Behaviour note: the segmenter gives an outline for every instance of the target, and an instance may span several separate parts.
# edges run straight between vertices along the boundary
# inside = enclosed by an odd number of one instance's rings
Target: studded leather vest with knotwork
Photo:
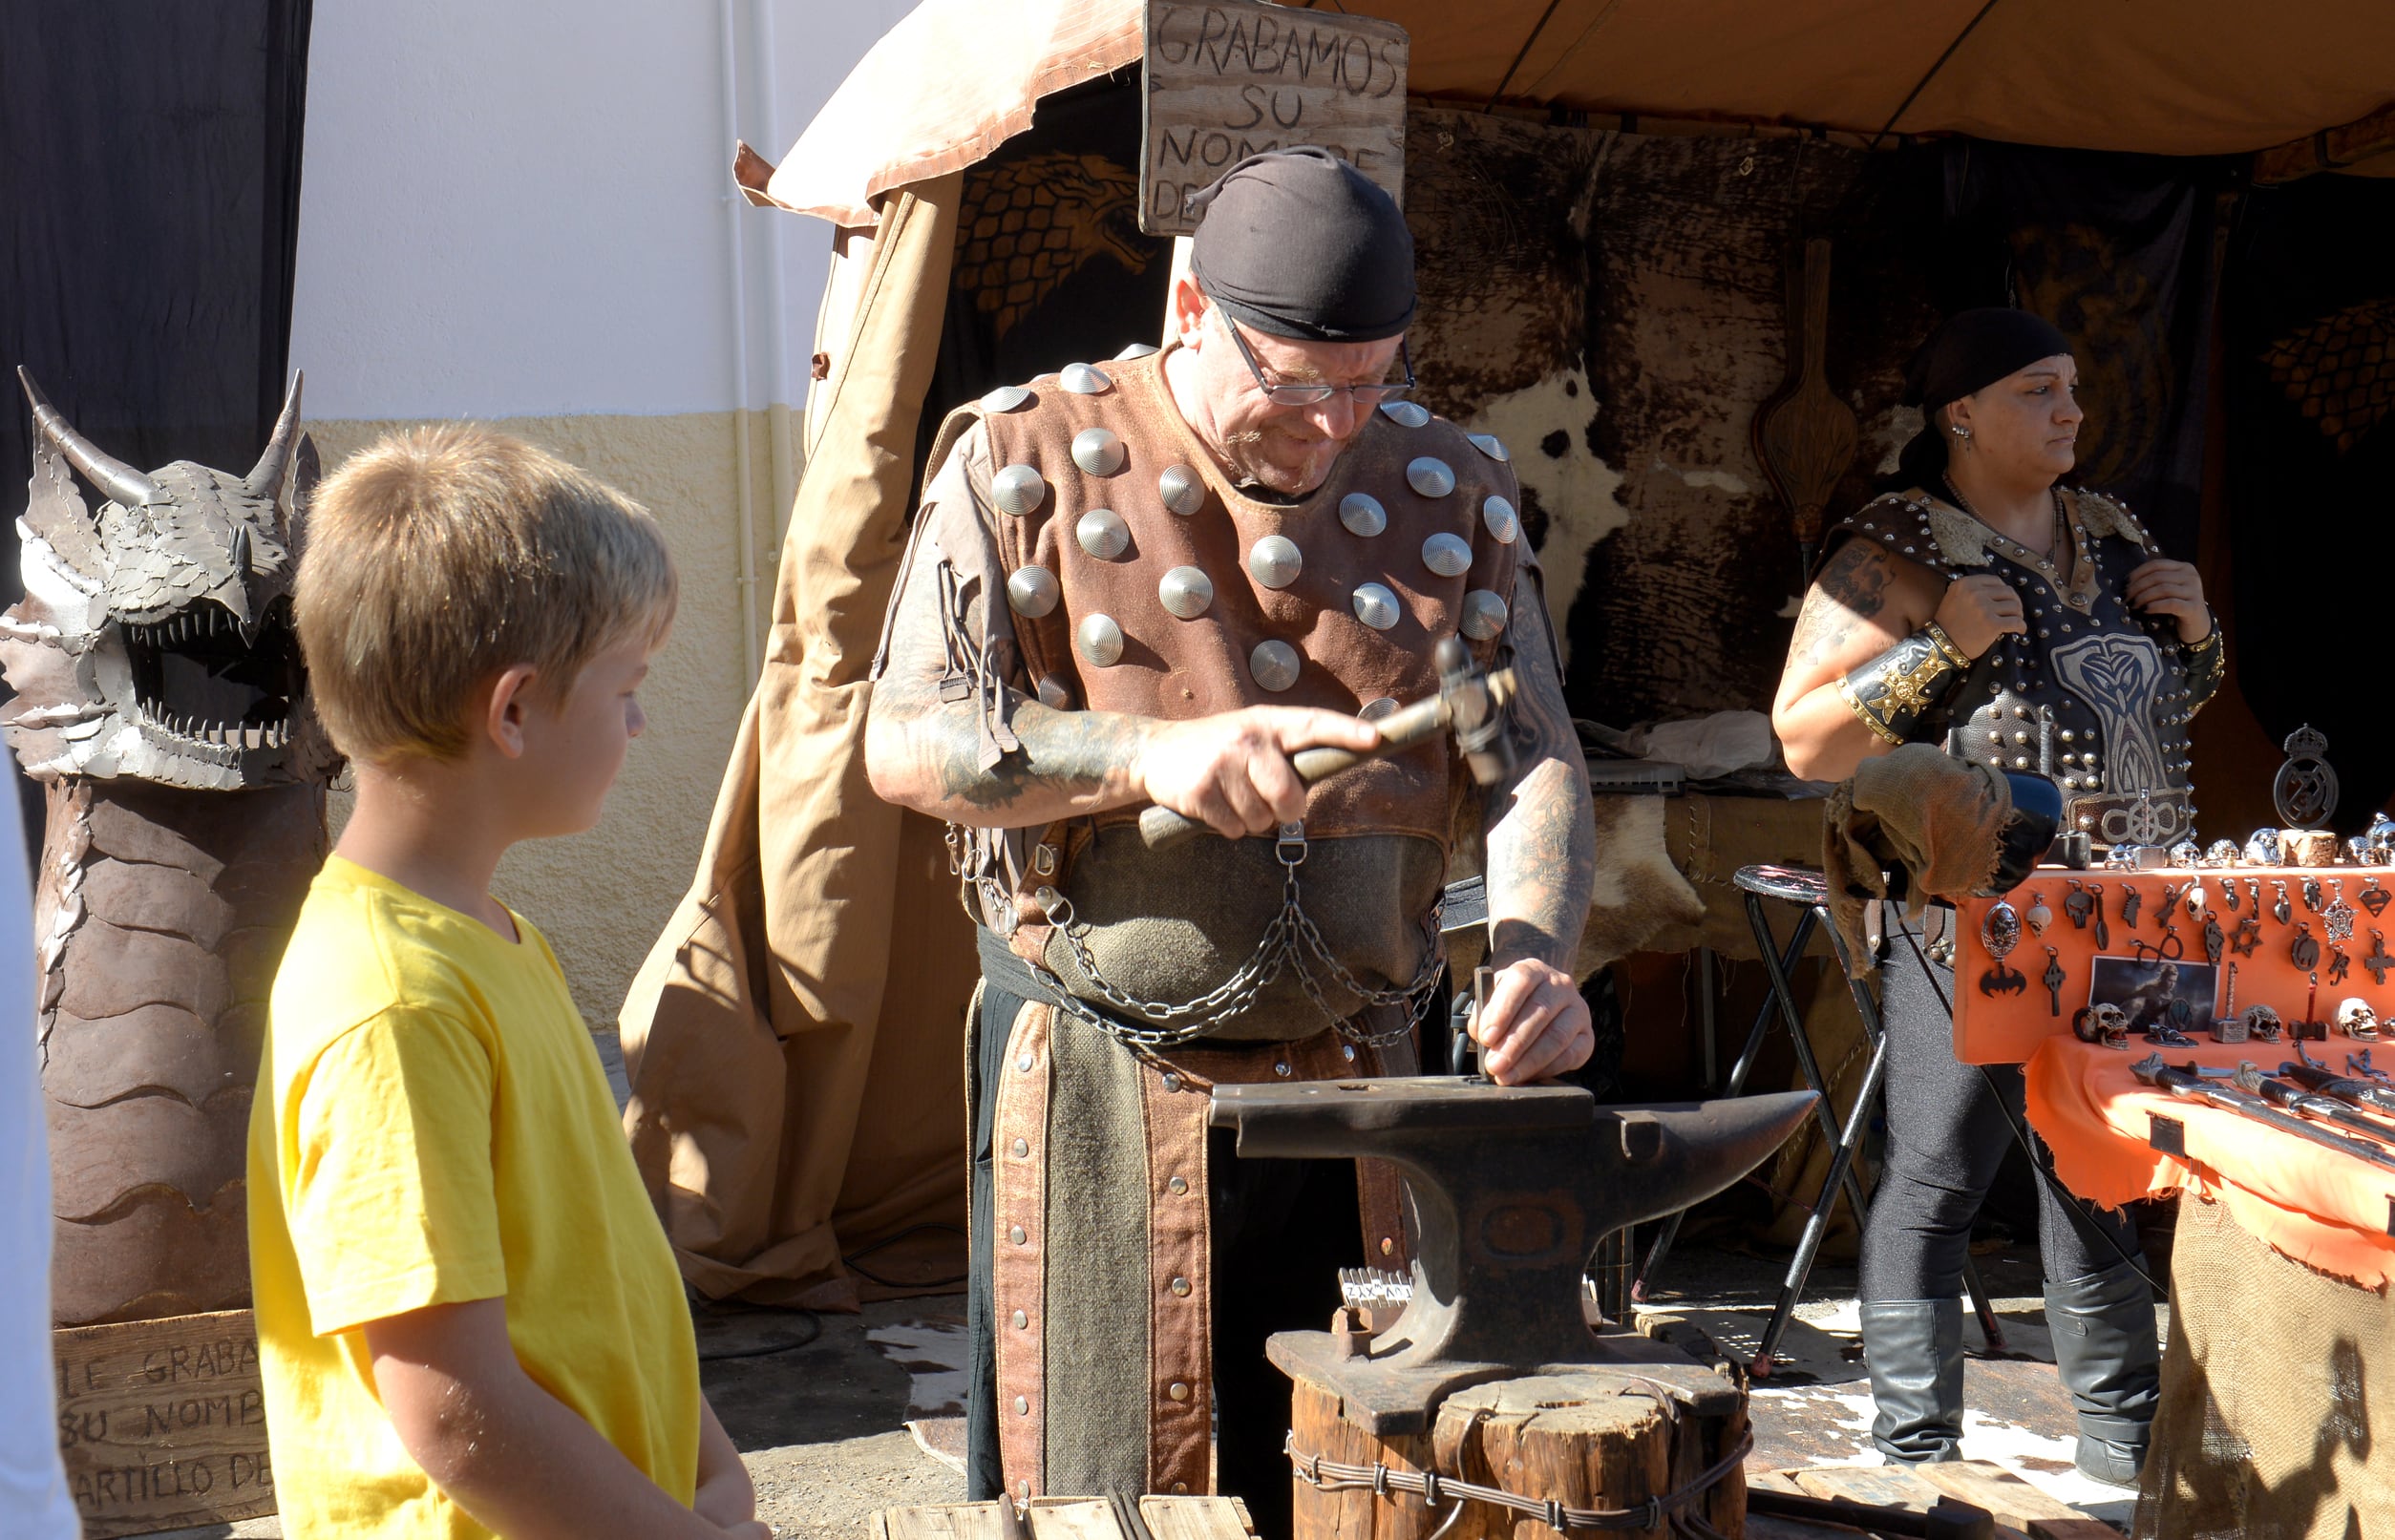
[[[1914,731],[1916,741],[1943,741],[1951,753],[2003,769],[2043,772],[2062,788],[2068,828],[2087,832],[2097,844],[2172,844],[2194,833],[2189,724],[2202,701],[2191,687],[2191,669],[2171,620],[2135,614],[2124,599],[2129,573],[2158,553],[2151,537],[2120,502],[2100,493],[2061,490],[2071,542],[2081,551],[2066,585],[1973,517],[1917,489],[1883,496],[1842,520],[1824,543],[1825,554],[1844,536],[1872,540],[1892,555],[1928,566],[1948,580],[1975,574],[2002,577],[2020,592],[2028,631],[2002,636]]]
[[[1515,482],[1502,446],[1403,403],[1371,413],[1316,493],[1290,504],[1259,498],[1231,484],[1174,407],[1159,354],[1047,376],[984,402],[992,526],[1024,675],[1046,705],[1180,720],[1269,704],[1368,714],[1436,693],[1435,643],[1460,634],[1484,666],[1494,663],[1509,615],[1521,542]],[[1153,967],[1158,948],[1202,950],[1180,974],[1194,981],[1227,969],[1257,937],[1199,934],[1239,928],[1229,892],[1279,881],[1270,840],[1223,841],[1208,835],[1161,854],[1139,846],[1135,806],[1046,832],[1014,896],[1016,952],[1052,967],[1075,995],[1100,999],[1053,932],[1047,890],[1102,934],[1107,918],[1225,895],[1219,922],[1151,929],[1120,966]],[[1345,770],[1310,788],[1304,823],[1303,909],[1335,934],[1347,917],[1365,931],[1397,917],[1434,952],[1431,920],[1467,777],[1449,745],[1433,742]],[[1354,1008],[1353,997],[1329,1000],[1332,1014]],[[1379,969],[1406,981],[1392,956]]]

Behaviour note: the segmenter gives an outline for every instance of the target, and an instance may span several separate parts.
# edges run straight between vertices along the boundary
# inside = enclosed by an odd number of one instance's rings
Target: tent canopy
[[[1496,100],[1661,117],[1789,125],[1861,134],[1961,134],[2024,143],[2180,156],[2261,151],[2362,119],[2395,98],[2395,7],[2384,0],[2305,0],[2296,5],[2258,5],[2250,0],[2106,0],[2066,8],[2041,0],[1359,0],[1344,9],[1394,20],[1411,32],[1410,92],[1473,104]],[[872,200],[882,192],[971,164],[1029,124],[1037,98],[1140,57],[1142,0],[924,0],[868,53],[798,140],[764,191],[771,202],[855,226],[874,223]]]

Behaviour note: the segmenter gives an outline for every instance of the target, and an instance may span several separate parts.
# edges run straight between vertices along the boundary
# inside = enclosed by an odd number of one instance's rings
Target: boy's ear
[[[491,743],[505,758],[519,758],[525,750],[525,727],[534,704],[531,696],[539,674],[531,664],[519,664],[509,667],[494,679],[486,705],[484,729]]]

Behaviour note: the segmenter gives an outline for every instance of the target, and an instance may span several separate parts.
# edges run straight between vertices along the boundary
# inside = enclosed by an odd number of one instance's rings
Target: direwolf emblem
[[[2109,782],[2111,791],[2122,793],[2165,787],[2164,760],[2150,711],[2163,677],[2164,664],[2157,646],[2143,635],[2102,633],[2068,643],[2052,653],[2051,665],[2061,685],[2094,711],[2109,748]]]

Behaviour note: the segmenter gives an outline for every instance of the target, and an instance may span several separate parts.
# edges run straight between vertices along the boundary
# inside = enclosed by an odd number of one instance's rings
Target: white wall
[[[307,415],[321,419],[686,412],[803,401],[816,306],[829,261],[830,227],[811,219],[739,204],[750,366],[745,392],[735,386],[724,26],[728,8],[735,32],[737,133],[776,161],[856,60],[910,8],[905,0],[333,0],[315,10],[291,360],[307,373]]]

